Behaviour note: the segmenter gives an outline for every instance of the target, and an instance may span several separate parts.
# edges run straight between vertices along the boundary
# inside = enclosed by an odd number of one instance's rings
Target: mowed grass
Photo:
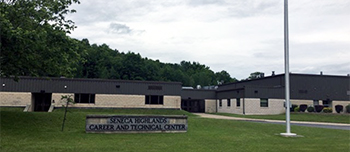
[[[320,122],[339,123],[341,123],[350,124],[350,115],[348,114],[342,114],[322,113],[304,113],[300,112],[296,113],[295,112],[291,112],[290,114],[291,121],[301,121]],[[285,114],[273,115],[243,115],[224,113],[214,113],[218,115],[237,117],[246,118],[263,119],[280,120],[284,120],[286,119],[286,115]]]
[[[1,152],[16,151],[72,151],[76,152],[115,151],[149,151],[153,152],[184,151],[216,151],[220,152],[229,151],[249,152],[256,151],[265,151],[272,152],[289,151],[293,152],[298,151],[349,151],[350,136],[350,132],[345,130],[337,130],[296,126],[292,126],[292,131],[304,136],[299,138],[288,138],[279,136],[278,134],[285,131],[285,125],[268,124],[227,120],[220,120],[201,118],[184,111],[176,110],[145,110],[135,109],[131,110],[121,109],[108,110],[104,109],[71,109],[67,116],[65,131],[61,132],[61,127],[63,116],[63,110],[56,110],[51,113],[37,112],[23,113],[23,109],[13,108],[0,108],[1,116]],[[189,128],[187,133],[162,133],[130,134],[89,134],[85,133],[85,118],[87,114],[137,114],[182,115],[184,114],[189,116],[188,124]]]

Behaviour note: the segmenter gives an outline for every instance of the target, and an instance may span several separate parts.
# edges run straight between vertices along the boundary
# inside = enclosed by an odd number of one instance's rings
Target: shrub
[[[325,107],[323,110],[324,113],[332,113],[332,108],[328,107]]]
[[[350,113],[350,105],[349,103],[346,107],[346,112],[349,113]]]
[[[299,107],[301,112],[305,112],[306,108],[307,110],[307,105],[305,104],[301,104]]]
[[[341,105],[336,105],[335,108],[336,112],[339,113],[343,111],[343,106]]]
[[[315,111],[317,112],[321,112],[323,110],[324,106],[322,105],[315,105]]]
[[[299,112],[300,110],[300,108],[299,107],[295,107],[294,110],[294,112]]]
[[[298,108],[298,105],[292,104],[291,108],[290,109],[291,112],[294,112],[294,110],[297,106]]]
[[[310,105],[307,109],[308,112],[314,112],[315,110],[315,108],[311,106]]]

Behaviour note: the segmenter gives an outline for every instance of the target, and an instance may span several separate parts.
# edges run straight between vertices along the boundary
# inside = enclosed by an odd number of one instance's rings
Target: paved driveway
[[[248,118],[244,118],[225,116],[217,115],[201,113],[194,113],[194,114],[204,118],[221,119],[231,120],[246,121],[257,122],[262,123],[281,124],[285,125],[286,123],[286,121],[278,120],[257,119]],[[334,123],[313,122],[298,121],[291,121],[291,125],[304,126],[313,127],[326,128],[333,129],[350,130],[350,124]]]

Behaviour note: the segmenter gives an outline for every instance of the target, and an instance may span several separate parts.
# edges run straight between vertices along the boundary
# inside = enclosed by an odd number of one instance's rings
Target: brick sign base
[[[163,116],[141,115],[87,115],[86,120],[86,133],[152,133],[167,132],[171,133],[182,132],[187,132],[187,116]]]

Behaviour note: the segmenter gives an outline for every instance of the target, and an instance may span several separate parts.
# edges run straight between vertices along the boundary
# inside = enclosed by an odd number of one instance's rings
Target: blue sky
[[[79,39],[88,38],[90,42],[100,44],[105,43],[114,49],[124,52],[132,51],[148,58],[168,63],[178,63],[183,60],[199,62],[208,66],[215,72],[225,70],[238,79],[247,78],[251,72],[260,71],[270,76],[272,70],[278,73],[284,73],[283,14],[283,0],[166,0],[81,0],[81,4],[71,6],[78,12],[67,17],[74,21],[78,27],[70,36]],[[346,75],[350,73],[350,0],[289,0],[290,63],[290,71],[296,73],[319,74],[321,70],[325,74],[334,75]]]

